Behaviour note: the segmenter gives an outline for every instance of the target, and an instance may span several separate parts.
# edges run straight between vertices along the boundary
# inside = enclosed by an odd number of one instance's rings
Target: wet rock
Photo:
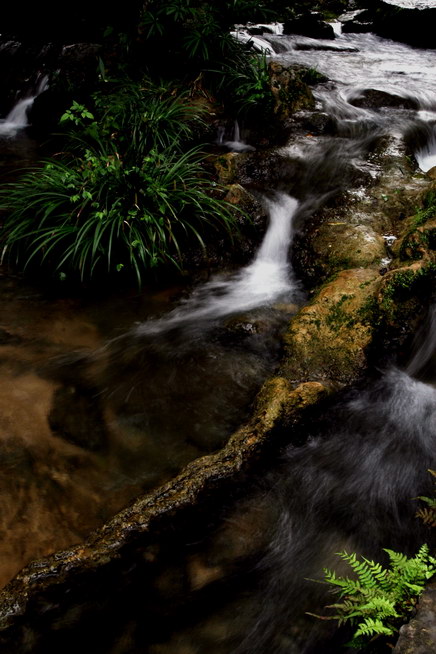
[[[313,109],[315,105],[314,97],[308,85],[303,81],[304,75],[304,70],[298,66],[287,66],[275,61],[271,61],[268,67],[271,89],[275,102],[274,113],[280,120],[284,120],[294,113],[306,109]]]
[[[323,224],[322,229],[316,230],[310,240],[310,251],[306,253],[311,263],[317,262],[316,266],[318,279],[326,279],[336,272],[346,268],[370,267],[379,268],[382,260],[386,255],[385,240],[369,225],[348,225],[340,219],[336,220],[333,219]]]
[[[246,30],[250,35],[254,35],[272,34],[274,33],[273,29],[272,29],[266,25],[260,25],[256,26],[248,26]]]
[[[285,338],[286,346],[284,360],[281,371],[286,379],[303,381],[314,380],[339,384],[345,384],[356,378],[356,373],[365,369],[367,362],[365,350],[371,342],[372,328],[362,312],[369,296],[375,292],[380,282],[378,271],[360,268],[340,272],[332,281],[322,287],[314,300],[300,311],[291,322]]]
[[[413,216],[406,220],[403,225],[402,236],[394,243],[393,250],[394,254],[402,261],[413,260],[423,260],[428,259],[430,254],[436,248],[436,218],[421,219],[419,213],[417,216]]]
[[[287,188],[291,194],[293,189],[297,193],[301,185],[305,172],[304,170],[305,166],[304,162],[296,158],[285,158],[276,151],[267,150],[241,156],[237,161],[238,178],[243,185],[249,188],[262,190],[269,187],[275,188],[280,187]]]
[[[436,180],[436,165],[426,172],[426,176],[431,179],[434,180]]]
[[[284,26],[284,34],[301,34],[301,35],[317,39],[335,39],[335,34],[332,26],[322,20],[320,16],[316,14],[308,14],[298,18],[285,21]]]
[[[338,203],[333,201],[305,223],[301,233],[297,235],[293,256],[294,266],[299,274],[310,287],[316,286],[342,267],[370,266],[381,267],[381,259],[387,256],[382,234],[398,232],[392,227],[407,216],[412,215],[421,203],[430,183],[425,178],[413,175],[413,168],[404,141],[392,137],[381,141],[369,159],[368,168],[363,170],[356,169],[355,174],[350,170],[339,172],[344,179],[346,174],[348,183],[354,185],[346,193],[337,195]]]
[[[331,392],[332,388],[320,382],[308,382],[293,388],[285,378],[273,378],[266,383],[257,399],[252,419],[237,431],[221,451],[193,461],[175,478],[155,491],[140,498],[100,529],[92,533],[84,543],[29,565],[0,594],[0,643],[4,654],[50,651],[56,642],[69,643],[71,653],[85,643],[89,644],[89,619],[95,625],[102,620],[106,625],[104,638],[113,643],[126,617],[133,609],[132,601],[146,615],[151,610],[144,588],[145,580],[154,577],[154,567],[159,564],[159,549],[156,545],[156,535],[164,539],[181,527],[185,530],[199,519],[195,507],[207,507],[217,492],[221,495],[224,487],[231,487],[243,470],[248,470],[270,446],[273,441],[297,423],[302,413]],[[207,583],[207,578],[198,568],[191,575],[192,582]],[[108,610],[114,619],[107,623]],[[98,640],[102,647],[101,633]]]
[[[372,23],[369,20],[368,22],[357,20],[349,20],[342,23],[342,33],[368,33],[372,31],[373,27]]]
[[[19,336],[15,334],[10,333],[9,331],[4,329],[0,327],[0,346],[3,345],[16,345],[22,343],[22,338]]]
[[[215,157],[213,162],[219,183],[225,185],[235,183],[237,176],[237,161],[238,153],[230,152]]]
[[[364,33],[372,31],[372,23],[369,19],[365,21],[362,17],[362,15],[365,15],[365,9],[359,9],[347,12],[341,15],[339,19],[342,25],[342,33]]]
[[[323,134],[328,134],[332,132],[334,124],[331,118],[327,113],[321,112],[299,112],[301,113],[294,116],[294,121],[300,123],[304,129],[316,135]]]
[[[436,650],[436,583],[432,582],[419,600],[416,616],[407,624],[401,627],[398,641],[393,651],[393,654],[433,654]]]
[[[371,109],[385,107],[392,107],[408,109],[418,109],[418,102],[412,98],[407,98],[375,89],[366,89],[360,93],[356,98],[349,99],[350,104],[359,107],[369,108]]]

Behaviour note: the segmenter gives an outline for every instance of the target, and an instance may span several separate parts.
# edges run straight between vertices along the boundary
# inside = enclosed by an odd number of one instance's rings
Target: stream
[[[344,172],[351,163],[372,173],[367,153],[374,138],[387,133],[414,145],[414,157],[422,172],[436,164],[436,51],[419,50],[368,34],[340,35],[332,42],[270,33],[261,38],[275,51],[274,59],[286,64],[299,63],[324,73],[330,80],[314,87],[317,108],[334,124],[334,134],[297,140],[281,150],[282,155],[300,162],[304,172],[295,183],[265,195],[262,201],[270,220],[253,261],[237,272],[224,272],[195,287],[148,287],[142,292],[71,295],[58,290],[53,293],[0,270],[2,310],[0,325],[0,442],[2,510],[0,516],[0,583],[7,583],[27,562],[79,542],[140,494],[163,483],[199,456],[218,450],[249,415],[256,392],[279,365],[282,334],[290,318],[307,299],[289,258],[294,235],[306,219],[348,181]],[[336,566],[335,552],[345,549],[379,559],[383,547],[413,554],[429,533],[415,521],[416,496],[432,493],[428,469],[435,468],[436,385],[436,309],[429,307],[426,321],[401,364],[370,372],[368,383],[345,391],[305,425],[305,444],[289,447],[262,480],[247,483],[247,493],[223,509],[221,525],[201,542],[185,543],[180,554],[199,575],[204,561],[221,561],[239,540],[242,554],[228,555],[242,564],[233,568],[198,599],[188,589],[179,608],[163,608],[154,628],[129,623],[116,645],[92,651],[123,654],[336,654],[343,639],[331,624],[315,620],[304,612],[320,612],[326,603],[324,588],[308,579],[319,578],[323,568]],[[0,149],[8,157],[14,141],[20,149],[30,96],[0,123]],[[389,94],[391,101],[372,106],[365,100],[368,90]],[[238,134],[229,149],[247,151]]]
[[[197,603],[186,593],[187,609],[167,620],[147,650],[153,654],[192,653],[247,654],[338,654],[353,632],[336,632],[334,624],[314,619],[305,612],[324,614],[324,606],[331,601],[322,585],[313,582],[320,579],[324,566],[342,571],[335,553],[344,550],[385,562],[382,549],[388,547],[411,555],[431,535],[415,518],[417,496],[432,491],[428,469],[435,467],[436,407],[436,309],[429,306],[428,317],[401,365],[373,371],[369,384],[350,389],[305,425],[306,445],[289,447],[278,464],[223,516],[221,527],[200,548],[187,544],[187,558],[194,580],[215,573],[220,581]],[[333,188],[340,188],[346,164],[352,162],[372,172],[366,155],[372,138],[385,134],[414,144],[414,155],[420,170],[427,171],[434,164],[436,153],[436,51],[419,50],[369,34],[340,36],[332,41],[269,34],[256,38],[260,48],[262,40],[276,50],[275,61],[304,64],[325,74],[330,80],[314,87],[319,109],[329,115],[336,134],[294,142],[282,150],[284,155],[303,162],[304,174],[297,189],[293,189],[306,215],[324,203]],[[382,101],[373,106],[360,100],[369,97],[368,90],[381,92]],[[220,578],[220,566],[228,571],[224,579]],[[236,558],[236,568],[227,562]],[[237,142],[234,151],[242,149]]]

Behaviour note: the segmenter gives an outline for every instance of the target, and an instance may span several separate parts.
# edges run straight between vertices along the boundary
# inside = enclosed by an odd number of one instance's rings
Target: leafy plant
[[[384,550],[388,555],[390,563],[389,568],[384,568],[381,564],[362,557],[360,561],[354,553],[341,552],[337,555],[349,565],[355,574],[355,578],[337,576],[335,572],[329,569],[324,569],[325,583],[330,584],[341,600],[326,607],[335,611],[333,616],[314,616],[323,619],[335,619],[341,625],[348,623],[357,627],[349,646],[359,648],[374,637],[393,635],[414,609],[417,599],[423,590],[426,583],[436,572],[436,558],[430,555],[428,545],[424,544],[413,558],[389,549]]]
[[[79,273],[81,279],[91,278],[97,271],[132,270],[139,283],[148,269],[167,263],[180,267],[183,259],[183,248],[194,239],[204,248],[204,234],[212,228],[231,233],[235,222],[235,208],[222,200],[222,189],[209,177],[204,166],[204,156],[199,147],[189,147],[195,125],[201,125],[201,110],[189,105],[184,94],[179,95],[167,86],[157,86],[145,79],[140,82],[129,80],[107,86],[104,93],[95,94],[92,112],[76,101],[62,117],[62,123],[71,126],[63,152],[39,167],[30,170],[17,181],[5,186],[0,192],[0,203],[9,213],[3,228],[3,240],[6,252],[28,267],[32,262],[48,264],[63,275]]]
[[[118,146],[125,152],[129,152],[137,159],[153,148],[165,149],[170,147],[181,150],[194,136],[196,132],[204,128],[203,116],[205,109],[198,105],[194,105],[190,100],[187,93],[170,84],[155,84],[146,78],[136,81],[123,78],[95,94],[93,98],[97,113],[99,117],[98,126],[95,122],[84,126],[87,133],[92,137],[101,134],[116,141]]]
[[[235,219],[229,207],[214,196],[216,189],[201,168],[201,153],[195,149],[180,155],[171,151],[158,152],[153,150],[136,165],[126,165],[115,150],[110,154],[87,150],[69,165],[55,160],[47,162],[43,168],[31,170],[18,181],[7,186],[1,193],[0,201],[10,212],[4,227],[6,235],[5,246],[28,266],[32,261],[48,262],[60,272],[78,271],[81,279],[90,278],[96,270],[112,271],[128,268],[133,270],[139,283],[148,269],[163,263],[181,264],[181,241],[192,235],[204,248],[203,233],[205,224],[230,229]]]
[[[433,496],[432,498],[424,496],[420,496],[417,498],[424,502],[427,506],[418,510],[416,516],[423,520],[424,524],[431,527],[436,527],[436,496]],[[433,477],[436,477],[436,471],[432,470],[428,470]]]
[[[257,115],[266,114],[272,114],[274,102],[271,90],[267,59],[265,54],[255,54],[247,57],[242,60],[235,60],[231,63],[224,63],[220,69],[210,70],[209,72],[218,74],[218,79],[216,85],[216,91],[227,99],[227,103],[237,115],[245,116],[255,111]]]

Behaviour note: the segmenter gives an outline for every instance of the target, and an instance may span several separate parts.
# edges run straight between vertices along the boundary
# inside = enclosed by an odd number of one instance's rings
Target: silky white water
[[[278,192],[274,199],[265,199],[264,202],[269,214],[269,225],[260,248],[250,264],[235,274],[228,276],[218,276],[205,284],[197,287],[189,298],[177,308],[161,319],[146,322],[137,327],[134,333],[138,336],[162,332],[183,325],[201,330],[202,323],[209,323],[237,313],[241,313],[279,302],[294,301],[300,296],[300,287],[293,274],[289,263],[288,256],[293,233],[293,220],[299,207],[296,199]]]
[[[21,130],[29,126],[28,115],[31,107],[36,97],[42,93],[48,86],[48,76],[41,76],[34,89],[26,96],[18,100],[6,117],[5,119],[0,119],[0,136],[4,136],[12,138]]]

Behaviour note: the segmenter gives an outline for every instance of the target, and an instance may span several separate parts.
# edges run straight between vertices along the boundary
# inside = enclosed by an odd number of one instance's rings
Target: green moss
[[[436,263],[433,262],[417,269],[401,269],[394,271],[387,282],[382,288],[378,297],[374,296],[368,297],[362,307],[358,310],[357,315],[360,321],[364,324],[379,328],[387,324],[399,323],[410,318],[419,306],[422,299],[427,297],[431,294],[436,278]]]
[[[349,327],[353,325],[355,321],[354,317],[350,316],[344,308],[344,304],[348,301],[355,297],[352,295],[343,294],[339,301],[332,305],[326,318],[326,324],[332,329],[337,330],[344,326]]]
[[[425,195],[423,202],[423,208],[418,209],[414,217],[414,224],[416,228],[423,225],[430,219],[436,217],[436,190],[431,190]]]
[[[403,240],[400,247],[399,256],[401,261],[410,260],[418,260],[422,259],[428,246],[428,234],[424,231],[416,230],[408,233]]]

